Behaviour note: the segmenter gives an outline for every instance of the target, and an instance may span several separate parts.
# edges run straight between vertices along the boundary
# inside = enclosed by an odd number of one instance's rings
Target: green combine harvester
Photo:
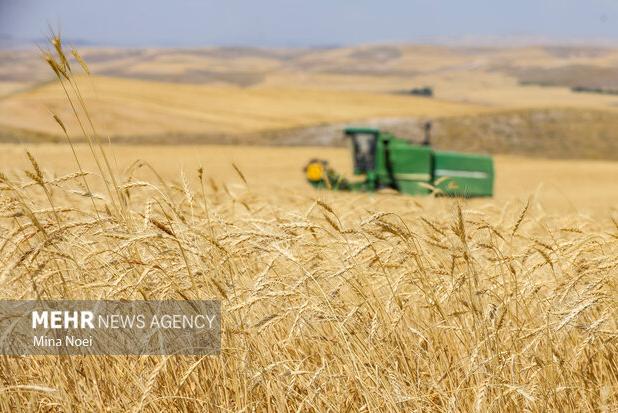
[[[430,122],[425,127],[425,138],[421,144],[415,144],[375,128],[357,127],[345,128],[345,134],[350,140],[354,165],[354,175],[364,176],[365,180],[353,182],[336,173],[325,160],[312,159],[305,168],[306,177],[310,184],[317,188],[326,188],[336,190],[371,192],[386,188],[390,188],[405,194],[416,195],[427,195],[433,193],[446,196],[469,197],[493,196],[494,168],[491,156],[433,150],[430,146]]]

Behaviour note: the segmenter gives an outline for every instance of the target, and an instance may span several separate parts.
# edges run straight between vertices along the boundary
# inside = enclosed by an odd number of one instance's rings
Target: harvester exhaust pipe
[[[422,144],[424,146],[430,146],[431,142],[431,133],[432,123],[429,121],[424,124],[424,138]]]

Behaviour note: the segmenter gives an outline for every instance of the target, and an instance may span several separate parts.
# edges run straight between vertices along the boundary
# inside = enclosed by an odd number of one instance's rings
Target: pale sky
[[[558,42],[575,40],[588,41],[600,40],[618,44],[618,0],[521,0],[517,1],[483,0],[387,0],[378,1],[360,0],[218,0],[0,0],[0,39],[10,38],[32,43],[49,35],[49,26],[60,30],[65,38],[103,45],[146,47],[151,46],[190,47],[216,45],[259,46],[322,46],[390,42],[430,42],[445,38],[452,40],[472,38],[540,38]]]

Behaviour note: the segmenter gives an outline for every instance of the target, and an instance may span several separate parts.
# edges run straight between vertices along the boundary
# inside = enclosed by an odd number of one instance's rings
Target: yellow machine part
[[[317,182],[323,179],[324,173],[324,166],[322,162],[312,162],[307,165],[306,170],[306,176],[309,181]]]

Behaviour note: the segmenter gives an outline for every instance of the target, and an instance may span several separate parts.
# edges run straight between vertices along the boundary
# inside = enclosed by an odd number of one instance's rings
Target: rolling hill
[[[344,48],[292,49],[222,48],[184,49],[86,49],[81,52],[95,77],[81,77],[80,84],[100,133],[119,142],[154,143],[338,144],[334,133],[347,123],[373,123],[416,136],[415,125],[432,118],[437,124],[437,142],[460,148],[470,147],[492,152],[512,152],[567,157],[575,156],[617,158],[614,133],[618,115],[618,95],[572,92],[573,86],[611,88],[618,82],[618,50],[598,47],[455,47],[420,45],[364,45]],[[50,112],[58,114],[67,123],[70,134],[80,140],[81,133],[65,103],[63,92],[38,54],[28,50],[0,51],[0,141],[61,141],[60,130],[51,117]],[[432,86],[435,98],[411,96],[408,90],[422,86]],[[578,141],[588,146],[583,151],[578,148]]]

